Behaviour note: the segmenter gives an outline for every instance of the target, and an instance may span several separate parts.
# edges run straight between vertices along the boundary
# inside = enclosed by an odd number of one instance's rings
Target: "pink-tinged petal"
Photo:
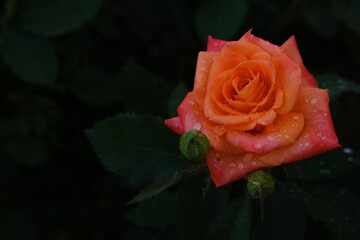
[[[297,101],[298,94],[301,83],[301,70],[299,66],[286,55],[282,54],[275,57],[276,61],[276,80],[277,82],[283,90],[284,95],[283,104],[279,108],[275,109],[278,114],[284,114],[288,113],[292,110],[294,106]]]
[[[256,153],[257,154],[262,155],[270,152],[281,147],[289,145],[295,142],[296,139],[303,129],[304,127],[304,121],[302,113],[290,113],[285,115],[278,115],[274,122],[273,126],[269,126],[262,134],[253,135],[249,133],[242,132],[230,131],[227,133],[227,137],[228,141],[236,147],[243,149],[246,152]]]
[[[192,93],[190,91],[186,96],[182,103],[180,105],[178,109],[179,116],[185,133],[190,130],[195,129],[202,131],[208,138],[210,142],[211,147],[214,149],[229,153],[239,153],[243,150],[236,148],[227,142],[224,132],[220,131],[214,131],[218,125],[210,121],[204,116],[203,111],[199,104],[195,101]]]
[[[298,161],[321,153],[335,148],[339,147],[338,140],[333,125],[329,109],[329,99],[327,90],[303,86],[302,86],[299,93],[299,98],[297,103],[294,108],[294,111],[303,113],[305,122],[304,129],[294,144],[286,147],[280,148],[267,154],[260,156],[261,160],[265,163],[274,165],[274,166],[286,163]]]
[[[208,36],[207,49],[208,52],[220,52],[222,48],[227,42],[227,41],[216,39],[215,39],[210,36]]]
[[[178,134],[181,135],[185,133],[181,122],[179,117],[176,117],[168,119],[165,120],[165,124],[173,131]]]
[[[210,172],[212,178],[215,185],[219,187],[232,182],[240,179],[244,177],[244,175],[261,168],[268,167],[268,166],[259,160],[255,154],[251,153],[244,153],[235,155],[231,154],[219,153],[212,149],[211,148],[206,157],[206,162]]]
[[[200,52],[198,56],[196,69],[194,85],[194,89],[193,92],[195,100],[201,105],[203,105],[203,103],[206,93],[209,75],[209,73],[213,60],[214,57],[218,55],[218,53],[202,52]]]
[[[296,37],[292,36],[285,42],[284,42],[282,46],[285,50],[287,55],[295,62],[301,67],[302,73],[302,84],[305,85],[313,87],[318,87],[318,84],[314,77],[310,74],[304,65],[303,62],[302,58],[298,49],[297,43],[295,38]]]
[[[252,34],[251,33],[252,30],[250,30],[247,32],[240,38],[239,42],[244,41],[252,43],[260,47],[265,50],[269,53],[273,55],[283,54],[284,49],[267,41],[257,37]]]

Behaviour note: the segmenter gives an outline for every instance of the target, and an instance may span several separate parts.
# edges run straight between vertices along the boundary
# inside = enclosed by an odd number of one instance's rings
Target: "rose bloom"
[[[294,36],[290,37],[284,44],[278,46],[252,35],[250,30],[237,41],[226,41],[208,38],[207,52],[200,52],[198,57],[193,91],[188,93],[178,108],[178,117],[165,120],[165,124],[176,133],[182,134],[192,129],[200,130],[208,137],[211,147],[206,157],[206,162],[215,185],[220,186],[242,178],[246,174],[261,168],[268,168],[304,159],[340,146],[333,125],[329,109],[329,98],[327,90],[319,89],[316,80],[306,69],[301,58]]]

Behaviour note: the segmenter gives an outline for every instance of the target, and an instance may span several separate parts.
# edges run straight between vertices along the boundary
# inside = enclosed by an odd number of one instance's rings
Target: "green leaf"
[[[168,106],[169,117],[174,117],[178,115],[177,110],[178,107],[181,103],[185,97],[189,90],[186,86],[182,81],[180,81],[172,92],[169,99]]]
[[[360,93],[360,84],[343,78],[337,75],[333,74],[323,74],[321,75],[317,75],[316,78],[319,84],[319,87],[325,89],[329,89],[329,93],[331,100],[335,100],[339,98],[345,91],[352,91],[358,93]]]
[[[208,35],[225,40],[230,40],[233,36],[239,29],[243,22],[247,13],[248,8],[248,4],[247,0],[226,0],[222,1],[213,0],[209,1],[205,1],[198,9],[196,16],[196,29],[198,34],[205,43]]]
[[[131,61],[129,61],[124,65],[119,73],[120,89],[121,87],[123,98],[123,103],[125,110],[131,112],[135,112],[145,114],[156,114],[165,115],[167,109],[167,103],[166,99],[169,98],[168,94],[172,88],[170,84],[166,82],[161,78],[154,75],[141,66]]]
[[[231,203],[217,216],[214,228],[208,240],[215,240],[219,239],[228,240],[238,240],[236,239],[248,240],[249,239],[251,219],[251,204],[249,195],[245,194],[244,196],[236,200]]]
[[[188,169],[187,169],[180,173],[170,177],[162,180],[149,186],[144,189],[127,204],[131,204],[143,201],[147,199],[149,199],[155,196],[164,191],[175,184],[176,184],[187,177],[201,172],[202,171],[206,169],[206,165],[195,165]]]
[[[102,0],[27,0],[20,3],[19,8],[19,20],[21,25],[27,30],[43,36],[57,36],[74,30],[78,28],[94,16],[101,5]]]
[[[178,137],[169,130],[164,124],[162,119],[153,117],[143,117],[132,114],[122,114],[113,118],[99,122],[91,129],[87,131],[88,136],[94,148],[101,160],[105,168],[121,177],[123,184],[129,187],[139,187],[168,177],[190,166],[190,162],[186,160],[179,154],[178,147]]]
[[[21,79],[30,83],[41,85],[49,85],[54,83],[57,73],[58,64],[54,49],[48,42],[19,32],[5,32],[0,42],[0,50],[3,59],[6,64],[9,65],[13,72]]]
[[[306,191],[294,184],[292,184],[287,187],[290,195],[304,206],[309,216],[317,220],[323,221],[326,225],[335,235],[337,239],[360,239],[360,203],[359,199],[353,196],[345,190],[334,185],[313,185]]]
[[[204,198],[203,196],[203,191],[206,184],[205,180],[207,176],[198,175],[183,183],[178,191],[177,198],[177,204],[176,223],[180,239],[187,240],[195,240],[202,239],[209,234],[211,225],[215,219],[220,209],[225,206],[227,199],[227,193],[222,189],[216,189],[212,186]]]
[[[136,224],[141,227],[165,227],[175,222],[175,193],[165,192],[164,193],[155,198],[139,204],[130,211],[124,218],[130,220]]]
[[[108,73],[101,70],[95,67],[87,66],[83,66],[75,72],[73,76],[67,84],[67,85],[74,94],[82,100],[96,105],[108,104],[120,101],[121,97],[121,91],[119,85],[119,81]]]
[[[345,147],[341,147],[319,155],[298,162],[292,167],[286,167],[289,173],[296,176],[292,176],[293,178],[301,180],[311,181],[326,177],[327,178],[335,178],[340,177],[349,172],[352,171],[360,166],[360,161],[359,156],[358,149],[354,149]]]

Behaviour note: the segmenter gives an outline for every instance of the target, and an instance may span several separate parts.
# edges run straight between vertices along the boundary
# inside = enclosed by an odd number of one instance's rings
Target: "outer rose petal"
[[[204,98],[205,98],[208,80],[209,73],[213,60],[214,56],[218,56],[218,53],[202,52],[201,51],[198,55],[196,70],[195,77],[193,95],[194,93],[195,100],[199,103],[197,104],[203,105]]]
[[[222,48],[227,42],[227,41],[215,39],[210,36],[208,36],[207,51],[210,52],[220,52]]]
[[[303,62],[302,58],[299,52],[295,37],[291,36],[286,42],[284,42],[282,46],[285,50],[288,56],[301,67],[302,73],[302,84],[313,87],[318,87],[317,81],[315,79],[308,71],[304,65]]]
[[[294,112],[300,112],[304,113],[305,125],[304,129],[295,143],[289,146],[281,148],[264,155],[260,156],[260,158],[265,164],[278,165],[286,163],[293,162],[307,158],[332,149],[339,147],[337,136],[334,130],[328,104],[329,100],[327,90],[302,86],[299,93],[299,98],[297,103],[294,108]]]
[[[210,172],[212,178],[216,186],[218,187],[240,179],[246,174],[260,168],[269,167],[258,159],[255,154],[251,153],[244,153],[235,155],[222,153],[219,153],[211,149],[208,153],[206,157],[206,162]]]
[[[271,129],[262,134],[254,135],[242,132],[229,131],[227,134],[227,138],[230,143],[237,147],[241,148],[246,152],[250,152],[262,155],[281,147],[286,146],[293,143],[304,128],[304,121],[302,113],[290,113],[286,115],[279,115],[275,121],[273,127],[268,127]]]
[[[244,41],[246,41],[254,44],[260,47],[270,53],[274,55],[282,54],[283,53],[283,49],[282,48],[267,41],[257,37],[252,34],[251,33],[252,29],[247,32],[240,38],[239,42]]]
[[[165,120],[165,124],[173,131],[176,133],[181,135],[185,133],[184,129],[183,128],[182,124],[179,117],[176,117],[168,119]]]
[[[291,111],[297,100],[299,90],[301,82],[301,70],[298,65],[294,62],[288,57],[283,54],[276,57],[278,63],[276,67],[277,72],[276,74],[276,78],[283,90],[284,95],[283,104],[275,111],[280,114],[285,114]]]

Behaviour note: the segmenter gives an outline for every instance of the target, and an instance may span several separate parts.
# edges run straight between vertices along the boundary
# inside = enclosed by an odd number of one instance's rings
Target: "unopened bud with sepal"
[[[180,137],[180,144],[179,148],[181,152],[187,159],[192,160],[199,160],[204,159],[206,155],[210,148],[210,143],[208,139],[205,134],[198,130],[193,129],[187,132]]]
[[[251,173],[247,179],[247,188],[252,197],[259,198],[264,198],[268,196],[274,191],[275,185],[275,180],[271,174],[268,171],[264,170],[258,170],[252,173]]]

